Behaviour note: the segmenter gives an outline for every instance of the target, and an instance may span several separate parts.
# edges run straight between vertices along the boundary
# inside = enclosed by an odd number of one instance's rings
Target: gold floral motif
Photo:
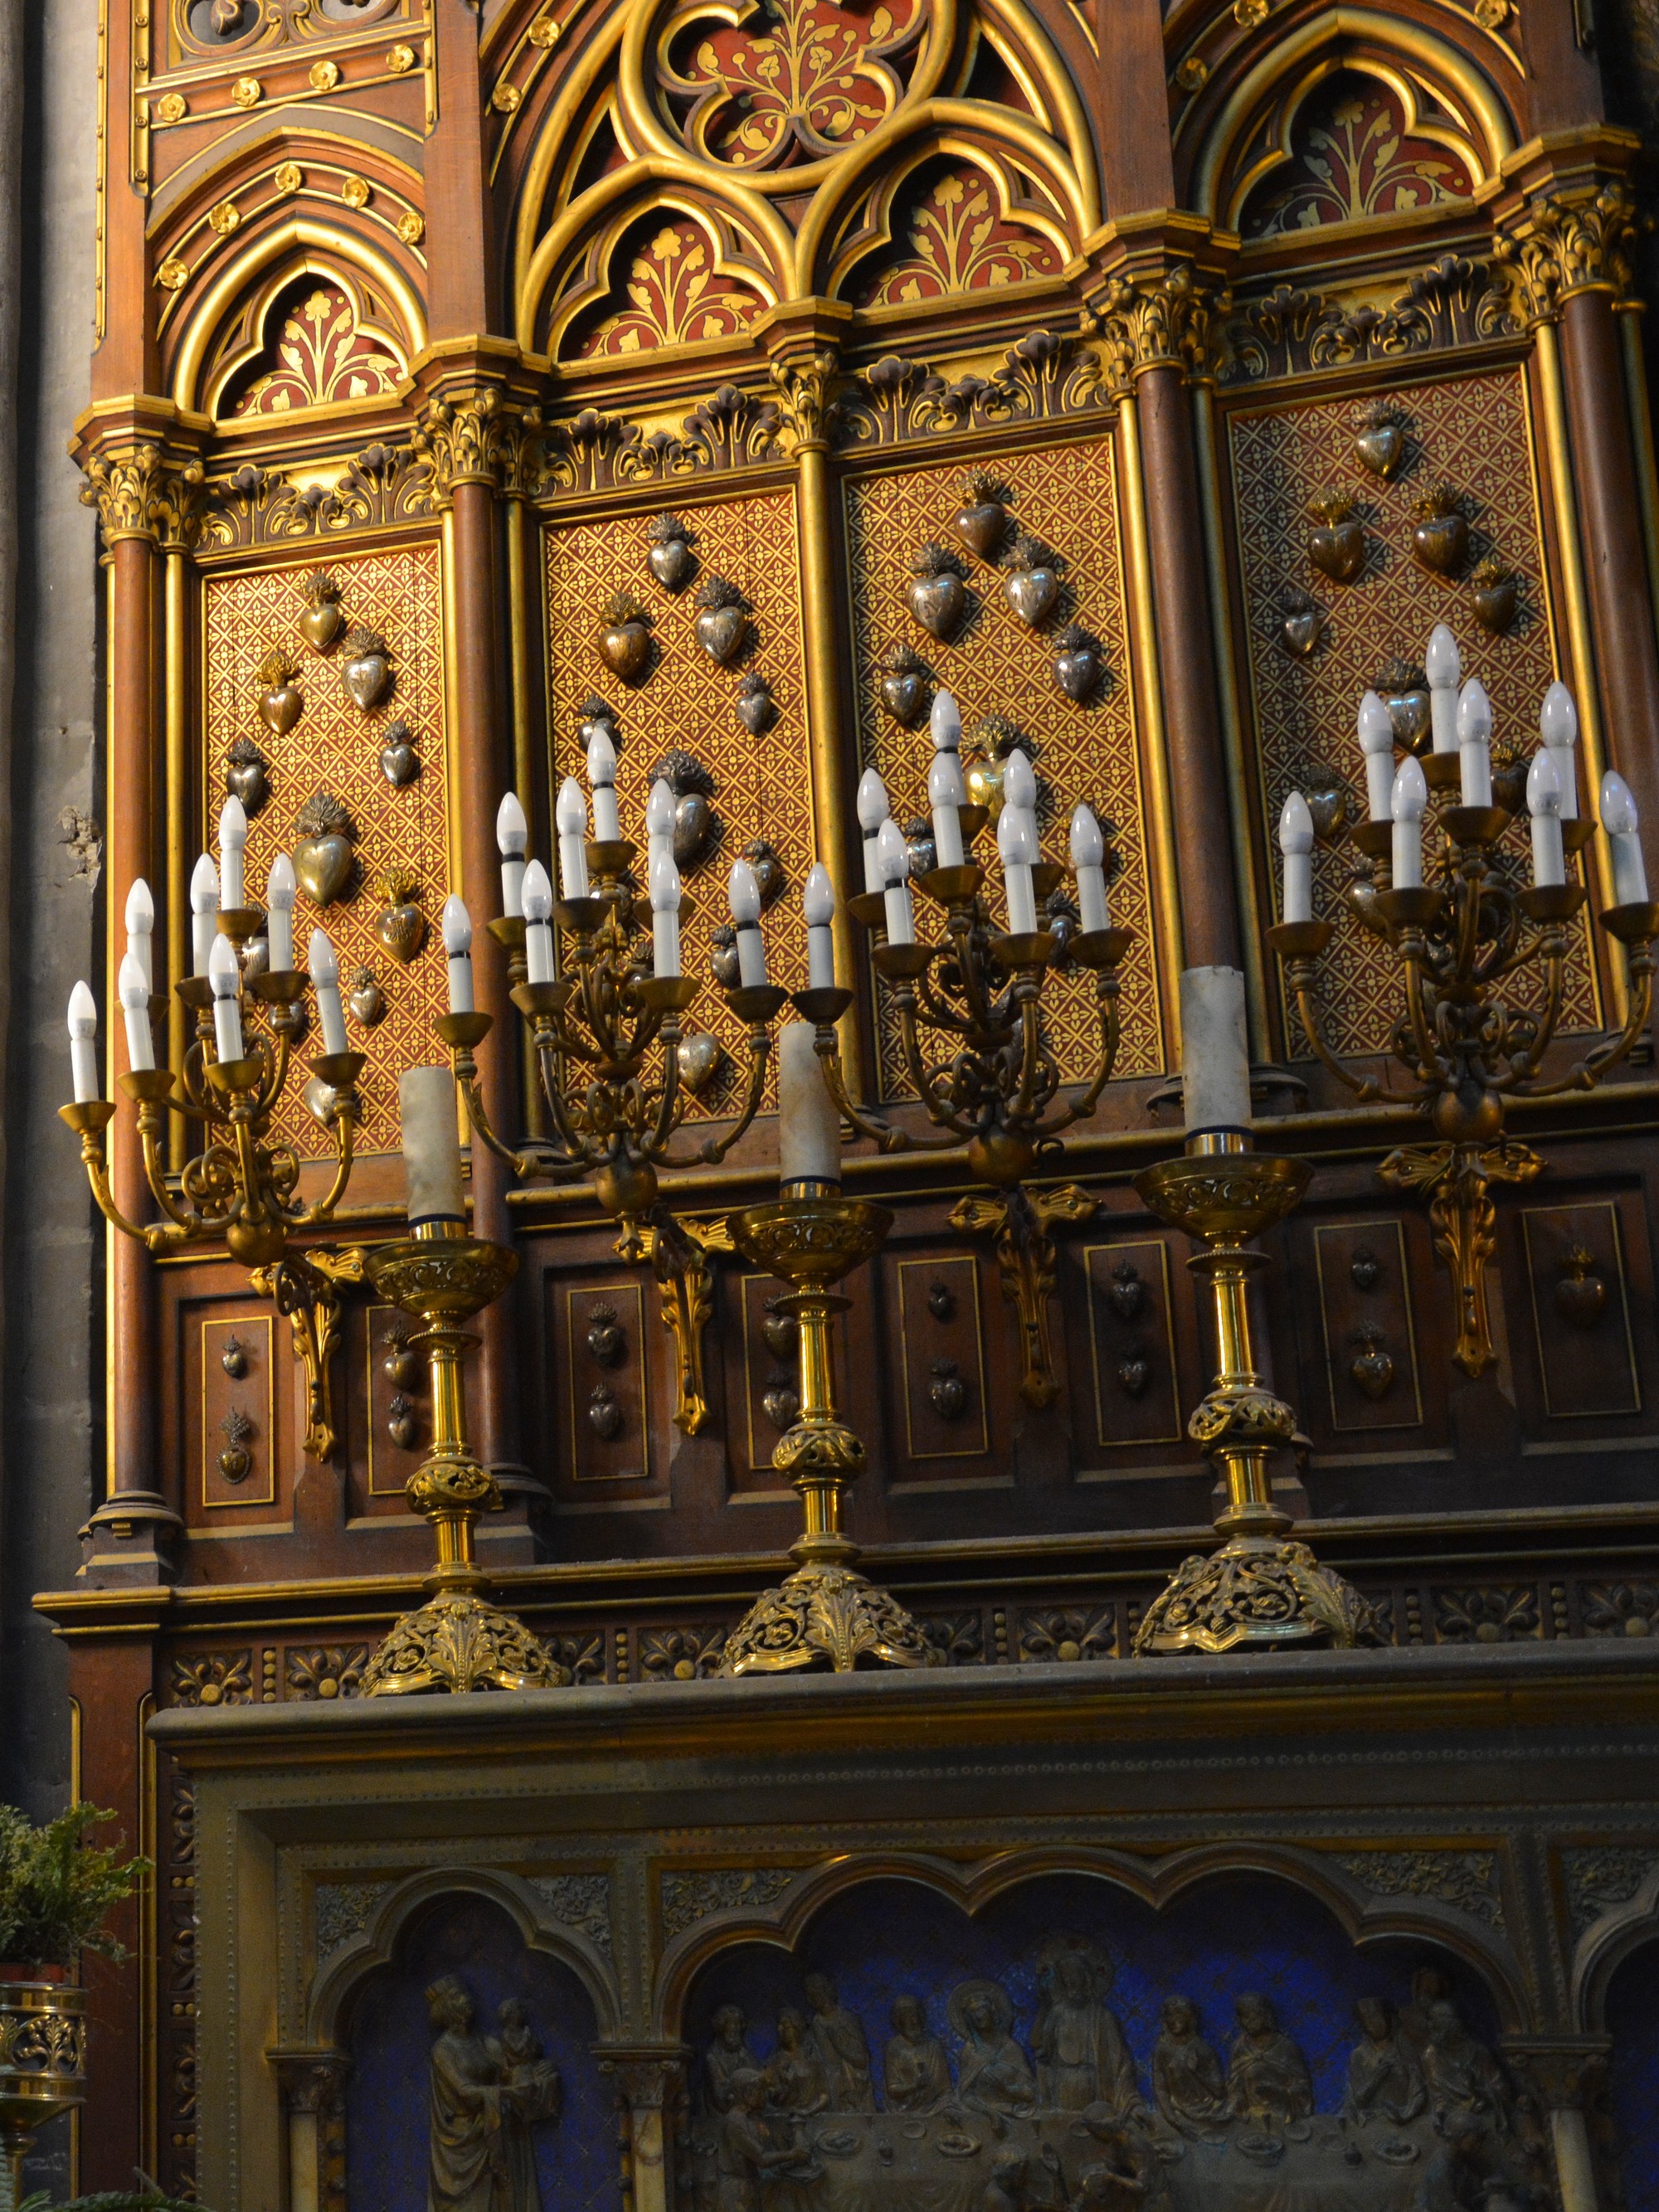
[[[361,210],[368,205],[371,197],[371,189],[366,179],[357,174],[348,174],[342,181],[341,198],[345,205],[356,210]]]
[[[175,257],[170,257],[163,261],[156,271],[155,281],[158,285],[171,291],[181,290],[189,279],[190,271],[185,263]]]
[[[339,84],[341,73],[337,64],[331,60],[322,60],[313,64],[309,73],[309,83],[317,91],[327,91],[334,89]]]
[[[182,121],[187,112],[187,103],[183,95],[174,92],[164,95],[157,104],[155,113],[161,123],[170,125]]]
[[[277,190],[286,195],[295,193],[301,189],[304,180],[302,171],[298,164],[286,161],[275,171],[273,181]]]
[[[976,168],[965,167],[940,177],[913,211],[908,235],[909,255],[885,271],[870,298],[869,305],[898,304],[1025,282],[1058,271],[1059,258],[1047,240],[1011,233],[998,219],[989,180]]]
[[[388,72],[395,76],[404,75],[415,66],[417,58],[414,49],[408,45],[400,43],[389,49],[386,58],[386,65]]]
[[[1344,93],[1323,113],[1297,123],[1290,181],[1273,189],[1255,220],[1247,222],[1246,234],[1259,236],[1404,213],[1468,197],[1473,187],[1465,165],[1437,142],[1409,134],[1395,94],[1368,82]]]
[[[233,410],[237,417],[271,414],[339,402],[391,395],[399,381],[397,364],[383,348],[358,328],[349,301],[335,287],[323,286],[309,295],[284,323],[276,347],[277,366],[253,381]]]
[[[235,81],[232,88],[230,95],[233,104],[239,108],[247,110],[256,106],[263,96],[263,86],[258,79],[250,76],[243,76]]]
[[[402,242],[411,246],[419,245],[424,235],[424,221],[421,214],[410,209],[399,216],[395,227],[397,234]]]
[[[550,15],[543,15],[532,26],[528,34],[530,44],[543,49],[552,47],[561,34],[562,26],[557,19]]]
[[[915,0],[898,6],[878,5],[861,27],[849,10],[824,0],[768,0],[769,29],[757,35],[726,28],[698,43],[687,76],[670,88],[696,95],[685,134],[698,151],[747,168],[772,167],[799,149],[811,159],[865,139],[896,106],[902,88],[893,60],[918,35],[927,11]]]
[[[1175,73],[1176,84],[1183,90],[1192,94],[1200,91],[1208,81],[1210,71],[1208,64],[1200,55],[1188,55],[1179,64]]]
[[[517,84],[507,79],[502,79],[495,87],[492,95],[492,104],[498,112],[510,114],[516,111],[522,100],[522,91]]]
[[[662,227],[632,263],[625,289],[632,307],[601,322],[582,349],[586,356],[624,355],[666,346],[730,338],[745,331],[759,306],[756,297],[726,281],[710,267],[709,246],[696,223],[684,220]]]
[[[228,236],[238,228],[241,220],[240,210],[234,201],[225,200],[216,204],[210,211],[208,220],[210,228],[219,236]]]

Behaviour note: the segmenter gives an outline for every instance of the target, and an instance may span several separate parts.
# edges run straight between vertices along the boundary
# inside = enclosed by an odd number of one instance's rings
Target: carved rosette
[[[798,1569],[781,1587],[763,1593],[728,1639],[719,1671],[723,1677],[816,1668],[849,1673],[862,1662],[902,1668],[928,1667],[939,1662],[918,1625],[895,1599],[845,1565],[814,1564]]]
[[[519,1621],[466,1591],[447,1590],[398,1623],[377,1651],[362,1676],[361,1694],[365,1697],[430,1692],[464,1693],[568,1686],[571,1672],[554,1658],[545,1644]]]
[[[1134,1656],[1195,1651],[1218,1655],[1247,1644],[1324,1643],[1340,1650],[1385,1642],[1372,1607],[1339,1576],[1320,1566],[1308,1546],[1278,1540],[1238,1537],[1212,1555],[1190,1555],[1148,1610],[1135,1637]]]
[[[1632,190],[1621,179],[1595,180],[1579,187],[1540,192],[1529,199],[1498,244],[1497,257],[1512,265],[1528,326],[1555,319],[1567,300],[1586,292],[1601,292],[1618,305],[1628,300],[1633,286],[1633,257],[1644,228]]]

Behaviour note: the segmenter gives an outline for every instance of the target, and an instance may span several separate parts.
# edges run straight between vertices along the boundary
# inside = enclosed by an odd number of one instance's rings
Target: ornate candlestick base
[[[51,2119],[85,2101],[85,1991],[82,1988],[46,1982],[23,1982],[0,1985],[0,2039],[3,2039],[4,2063],[0,2065],[0,2212],[13,2212],[24,2203],[23,2166],[36,2130]]]
[[[1188,1433],[1221,1471],[1230,1501],[1213,1525],[1224,1540],[1218,1553],[1188,1558],[1145,1616],[1134,1641],[1135,1656],[1322,1642],[1341,1648],[1383,1641],[1370,1605],[1339,1576],[1318,1565],[1309,1546],[1284,1540],[1293,1522],[1273,1504],[1268,1462],[1273,1450],[1292,1442],[1294,1411],[1265,1388],[1255,1369],[1246,1289],[1249,1275],[1268,1264],[1265,1255],[1245,1249],[1249,1241],[1294,1209],[1310,1177],[1306,1164],[1238,1150],[1201,1153],[1158,1164],[1138,1176],[1135,1188],[1160,1218],[1207,1243],[1188,1264],[1212,1286],[1221,1365],[1214,1384],[1189,1419]]]
[[[520,1621],[484,1601],[485,1579],[475,1559],[474,1528],[479,1512],[499,1510],[503,1502],[494,1476],[472,1455],[466,1441],[462,1359],[477,1340],[460,1325],[501,1295],[517,1267],[516,1254],[493,1243],[456,1232],[400,1241],[366,1254],[364,1269],[377,1292],[425,1324],[411,1344],[428,1352],[432,1382],[433,1435],[429,1451],[406,1486],[410,1505],[434,1523],[439,1563],[427,1586],[433,1594],[426,1604],[398,1620],[372,1657],[361,1682],[363,1696],[523,1689],[566,1686],[571,1676]]]
[[[821,1194],[787,1198],[733,1214],[728,1223],[733,1242],[744,1256],[793,1286],[779,1308],[799,1319],[801,1341],[801,1411],[775,1450],[772,1464],[800,1490],[805,1512],[805,1533],[790,1551],[797,1570],[757,1601],[726,1643],[718,1673],[723,1677],[817,1667],[849,1672],[860,1664],[923,1668],[937,1661],[916,1623],[894,1598],[854,1571],[860,1550],[842,1531],[842,1491],[866,1464],[863,1443],[835,1413],[830,1322],[850,1301],[829,1287],[876,1252],[891,1227],[892,1216],[882,1207],[847,1200],[827,1185]]]

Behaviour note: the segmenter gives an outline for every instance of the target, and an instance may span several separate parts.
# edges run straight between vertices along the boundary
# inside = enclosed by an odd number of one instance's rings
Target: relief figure
[[[948,2061],[943,2040],[927,2032],[925,2008],[920,1999],[912,1996],[902,1996],[894,2001],[890,2015],[894,2034],[886,2047],[884,2067],[886,2110],[921,2115],[934,2112],[948,2101],[953,2090]]]
[[[732,2080],[739,2071],[755,2070],[757,2062],[746,2042],[746,2020],[740,2006],[730,2003],[720,2006],[713,2016],[714,2039],[705,2050],[702,2069],[702,2094],[706,2109],[711,2116],[722,2115],[731,2108]]]
[[[545,2059],[520,2004],[511,2000],[501,2008],[499,2035],[486,2039],[477,2033],[475,2001],[465,1983],[452,1974],[434,1982],[425,1993],[432,2025],[438,2032],[430,2058],[430,2169],[428,2212],[543,2212],[531,2133],[534,2127],[556,2116],[561,2095],[558,2073]]]
[[[1097,2106],[1085,2115],[1085,2124],[1098,2149],[1085,2152],[1077,2191],[1068,2212],[1146,2212],[1153,2204],[1165,2201],[1157,2154],[1144,2135],[1113,2117],[1104,2106]]]
[[[1266,1996],[1252,1993],[1238,1996],[1234,2009],[1238,2029],[1230,2057],[1228,2080],[1230,2101],[1234,2116],[1269,2134],[1284,2133],[1292,2140],[1305,2140],[1310,2131],[1305,2124],[1315,2109],[1311,2078],[1305,2061],[1294,2042],[1279,2029],[1274,2006]]]
[[[1421,1966],[1413,1972],[1411,1980],[1411,1999],[1400,2014],[1400,2030],[1420,2057],[1429,2040],[1429,2011],[1436,2003],[1449,2000],[1451,1994],[1449,1980],[1443,1972],[1434,1966]]]
[[[1198,2009],[1188,1997],[1176,1996],[1165,1999],[1160,2009],[1162,2030],[1152,2056],[1152,2081],[1155,2106],[1164,2122],[1185,2137],[1213,2144],[1224,2141],[1223,2124],[1230,2116],[1226,2082],[1218,2057],[1200,2033]]]
[[[1428,2039],[1422,2055],[1422,2070],[1437,2124],[1444,2134],[1465,2118],[1487,2124],[1494,2135],[1501,2136],[1510,2133],[1509,2096],[1503,2075],[1495,2057],[1468,2033],[1454,2002],[1442,1998],[1428,2007]]]
[[[1063,1939],[1045,1945],[1038,1960],[1039,2008],[1033,2038],[1039,2105],[1044,2109],[1078,2112],[1102,2102],[1121,2118],[1143,2110],[1133,2063],[1116,2021],[1103,2002],[1111,1986],[1111,1967],[1097,1948],[1079,1939]]]
[[[777,2045],[764,2070],[768,2105],[777,2112],[798,2119],[827,2110],[831,2101],[829,2076],[815,2045],[808,2040],[805,2019],[799,2012],[790,2008],[779,2014]]]
[[[816,1972],[805,1976],[804,1990],[812,2013],[811,2033],[830,2085],[831,2108],[846,2112],[874,2112],[875,2106],[871,2056],[863,2026],[853,2011],[838,2004],[834,1984],[827,1975]]]
[[[1361,2128],[1375,2118],[1400,2124],[1418,2118],[1427,2106],[1427,2092],[1416,2051],[1402,2034],[1393,2007],[1385,1999],[1363,1998],[1355,2008],[1364,2037],[1352,2053],[1348,2065],[1345,2117]]]
[[[998,2134],[1005,2132],[1008,2118],[1029,2118],[1036,2109],[1038,2091],[1030,2060],[1012,2035],[1013,2008],[1006,1991],[998,1983],[978,1978],[961,1984],[952,1995],[949,2008],[951,2023],[963,2040],[957,2064],[957,2096],[960,2105],[986,2115]]]
[[[781,2141],[763,2115],[767,2085],[762,2074],[751,2068],[738,2070],[729,2079],[731,2101],[722,2120],[716,2156],[715,2212],[761,2212],[763,2181],[796,2163],[792,2129],[785,2127]]]

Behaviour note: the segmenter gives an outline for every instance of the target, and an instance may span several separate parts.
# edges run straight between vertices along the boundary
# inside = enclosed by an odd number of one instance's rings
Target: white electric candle
[[[836,910],[834,889],[828,869],[820,862],[815,862],[808,873],[803,894],[803,908],[807,927],[809,988],[816,989],[834,988],[836,981],[832,924]]]
[[[1096,815],[1086,804],[1079,803],[1072,814],[1069,830],[1069,849],[1078,893],[1081,931],[1085,933],[1103,930],[1109,925],[1104,874],[1104,842]]]
[[[567,777],[562,783],[556,805],[558,862],[562,896],[568,901],[589,896],[589,883],[585,848],[587,823],[587,805],[580,786],[574,777]]]
[[[552,931],[550,926],[553,901],[551,882],[540,861],[532,860],[526,866],[522,890],[524,919],[526,924],[526,978],[531,984],[547,983],[554,979]]]
[[[118,990],[124,1013],[130,1067],[135,1072],[148,1072],[155,1068],[154,1043],[149,1013],[149,994],[143,971],[136,957],[130,953],[123,958],[118,974]]]
[[[1624,779],[1611,769],[1604,775],[1601,788],[1600,816],[1602,828],[1608,836],[1613,875],[1614,904],[1645,903],[1650,896],[1639,836],[1639,816],[1635,799]]]
[[[671,852],[659,852],[649,863],[648,892],[653,917],[653,974],[659,979],[676,977],[682,974],[679,920],[682,887],[679,872]]]
[[[143,878],[137,878],[131,887],[125,904],[125,921],[127,935],[126,955],[138,964],[147,994],[154,992],[153,933],[154,930],[154,902],[148,885]]]
[[[750,863],[740,858],[732,866],[727,887],[730,909],[735,927],[740,984],[745,988],[764,985],[767,980],[764,946],[759,927],[762,900],[758,878]]]
[[[862,835],[866,892],[882,892],[884,889],[877,845],[883,824],[890,817],[890,808],[883,779],[872,767],[865,771],[857,787],[856,809]]]
[[[940,869],[963,866],[964,855],[959,810],[965,802],[965,788],[958,758],[953,751],[941,750],[936,753],[928,771],[927,790],[937,865]]]
[[[647,836],[647,868],[648,883],[649,871],[661,854],[672,858],[672,845],[677,809],[676,794],[666,779],[659,777],[653,781],[646,803],[645,817]]]
[[[91,992],[84,980],[74,986],[69,1000],[68,1030],[70,1043],[72,1083],[76,1103],[91,1103],[100,1096],[97,1048],[97,1008]]]
[[[192,974],[204,978],[217,931],[216,915],[220,902],[218,875],[211,857],[204,853],[198,859],[191,876],[190,892],[192,917]]]
[[[432,1221],[465,1223],[456,1085],[450,1068],[441,1066],[422,1066],[407,1069],[400,1077],[398,1088],[401,1139],[406,1186],[406,1214],[410,1229]]]
[[[522,891],[528,836],[527,820],[517,794],[509,790],[501,799],[496,818],[496,840],[501,857],[501,870],[504,916],[515,917],[522,914]]]
[[[1185,969],[1180,977],[1184,1123],[1187,1133],[1245,1128],[1250,1121],[1251,1106],[1243,979],[1241,972],[1225,967],[1208,966]]]
[[[270,870],[266,886],[268,962],[271,973],[289,973],[295,969],[293,915],[298,887],[291,860],[286,854],[277,854]]]
[[[1035,933],[1038,926],[1030,869],[1041,858],[1035,814],[1036,780],[1027,756],[1017,747],[1006,756],[1003,781],[1003,807],[998,821],[998,848],[1004,872],[1010,934],[1018,935]]]
[[[592,791],[594,837],[597,842],[615,842],[620,835],[616,792],[616,751],[607,727],[602,723],[595,725],[586,751],[586,770]]]
[[[452,1014],[470,1013],[475,1010],[474,976],[471,953],[473,930],[469,911],[458,894],[447,896],[441,912],[441,927],[447,962],[448,1010]]]
[[[1561,785],[1553,755],[1547,747],[1535,753],[1527,778],[1526,798],[1531,824],[1534,885],[1539,889],[1565,884],[1565,878],[1564,844],[1561,828]]]
[[[779,1034],[779,1117],[780,1181],[784,1190],[804,1182],[839,1184],[841,1178],[841,1122],[814,1045],[815,1028],[803,1021],[785,1023]]]
[[[1458,688],[1462,675],[1461,655],[1450,629],[1443,623],[1435,625],[1428,641],[1424,665],[1429,684],[1432,748],[1436,754],[1451,754],[1457,750],[1456,712]]]
[[[1389,820],[1394,776],[1395,731],[1391,717],[1377,692],[1369,690],[1362,697],[1358,714],[1358,736],[1365,766],[1369,817],[1373,821]]]
[[[1492,805],[1490,755],[1492,717],[1489,698],[1479,679],[1472,678],[1463,687],[1458,702],[1456,723],[1460,769],[1462,804],[1467,807],[1485,807]]]
[[[338,962],[330,939],[320,927],[312,931],[308,944],[308,966],[316,1000],[324,1054],[344,1054],[348,1045],[339,984]]]
[[[1312,859],[1314,832],[1311,814],[1303,793],[1293,790],[1287,797],[1281,811],[1279,838],[1283,861],[1282,920],[1285,924],[1305,923],[1312,919]]]
[[[1428,786],[1420,762],[1408,755],[1401,763],[1395,779],[1390,809],[1393,823],[1391,864],[1393,889],[1400,890],[1422,887],[1422,823],[1428,804]]]
[[[953,696],[948,691],[941,690],[935,694],[930,711],[930,736],[935,750],[959,753],[962,728],[960,713]]]
[[[242,908],[245,901],[244,862],[247,835],[247,817],[241,800],[233,793],[227,798],[220,816],[220,906],[228,910]]]
[[[1578,732],[1578,719],[1571,691],[1559,679],[1548,685],[1539,711],[1540,736],[1553,761],[1560,791],[1559,818],[1564,821],[1577,820],[1578,814],[1575,750]]]
[[[892,945],[909,945],[915,942],[914,915],[908,884],[909,851],[898,825],[890,818],[883,823],[878,841],[877,857],[884,902],[884,919],[887,939]]]
[[[240,997],[241,974],[235,947],[227,937],[217,936],[210,960],[209,975],[213,993],[216,1052],[221,1062],[239,1060],[244,1056]]]

